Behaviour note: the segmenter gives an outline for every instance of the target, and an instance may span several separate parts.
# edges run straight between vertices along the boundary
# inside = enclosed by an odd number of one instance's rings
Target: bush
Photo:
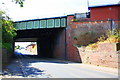
[[[109,30],[106,32],[106,36],[102,35],[102,36],[98,38],[98,42],[120,42],[120,30],[114,29],[113,31]]]
[[[7,50],[10,54],[12,51],[12,43],[2,43],[2,47],[7,49]]]
[[[98,38],[98,42],[103,42],[107,39],[106,38],[103,34],[102,36]]]
[[[9,42],[14,38],[12,37],[16,36],[16,31],[15,33],[16,30],[13,26],[13,22],[11,20],[7,20],[3,19],[2,22],[3,22],[2,27],[2,38],[3,42]]]
[[[107,38],[108,36],[107,41],[110,42],[120,42],[120,30],[115,29],[112,31],[109,30],[107,33]]]
[[[16,30],[13,26],[13,21],[6,15],[4,11],[0,10],[0,22],[1,26],[0,27],[2,26],[2,43],[0,45],[2,45],[2,47],[7,49],[9,53],[10,52],[11,54],[12,50],[12,41],[14,36],[15,38],[16,34]]]

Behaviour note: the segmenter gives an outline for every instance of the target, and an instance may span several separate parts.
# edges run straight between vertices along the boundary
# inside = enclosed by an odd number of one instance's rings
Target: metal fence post
[[[115,30],[114,23],[115,25],[114,20],[111,19],[110,22],[111,26],[110,24],[111,30],[111,34],[114,34],[114,28]]]

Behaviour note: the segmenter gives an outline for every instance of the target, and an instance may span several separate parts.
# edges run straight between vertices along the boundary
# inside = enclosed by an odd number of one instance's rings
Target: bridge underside
[[[37,42],[37,49],[38,55],[33,57],[46,58],[50,58],[65,59],[66,57],[65,38],[65,28],[47,28],[45,29],[35,29],[19,30],[17,31],[17,35],[15,39],[14,38],[14,42]]]

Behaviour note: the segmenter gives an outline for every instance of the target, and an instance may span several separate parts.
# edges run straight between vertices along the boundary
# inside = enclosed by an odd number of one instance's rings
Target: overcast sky
[[[12,18],[12,20],[16,21],[25,20],[31,19],[44,18],[53,17],[64,16],[70,14],[79,13],[83,13],[88,11],[87,8],[88,10],[87,0],[25,0],[24,5],[23,9],[22,7],[21,9],[20,6],[10,1],[13,1],[11,0],[0,0],[0,1],[0,5],[2,9],[6,10],[7,14]],[[89,6],[101,5],[112,4],[117,4],[120,0],[89,0]],[[1,4],[2,3],[4,2],[6,4]]]

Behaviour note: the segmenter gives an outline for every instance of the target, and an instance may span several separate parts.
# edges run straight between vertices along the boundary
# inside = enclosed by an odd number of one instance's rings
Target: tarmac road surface
[[[3,77],[5,78],[9,77],[7,78],[19,78],[23,77],[32,78],[118,78],[118,75],[116,73],[112,73],[104,71],[94,69],[94,66],[93,68],[87,67],[87,65],[79,63],[70,62],[68,61],[64,61],[48,59],[39,59],[25,58],[22,58],[14,60],[11,64],[7,66],[5,70],[3,72]]]

